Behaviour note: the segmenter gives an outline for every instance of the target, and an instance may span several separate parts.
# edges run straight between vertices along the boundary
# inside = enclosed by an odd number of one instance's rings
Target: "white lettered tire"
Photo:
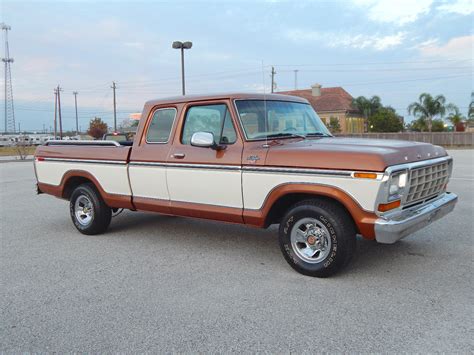
[[[353,220],[345,210],[336,203],[328,200],[315,200],[303,201],[292,206],[281,221],[279,231],[279,242],[281,250],[286,260],[292,268],[304,275],[315,277],[327,277],[334,274],[347,264],[354,254],[356,242],[356,231]]]

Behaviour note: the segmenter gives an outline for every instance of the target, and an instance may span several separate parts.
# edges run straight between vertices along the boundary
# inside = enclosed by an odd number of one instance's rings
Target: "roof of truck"
[[[149,105],[153,106],[171,103],[178,103],[191,102],[224,99],[256,99],[261,100],[265,99],[268,100],[289,101],[305,103],[310,103],[305,99],[300,97],[294,96],[277,94],[245,93],[224,93],[220,94],[196,95],[177,96],[158,99],[147,101],[145,105]]]

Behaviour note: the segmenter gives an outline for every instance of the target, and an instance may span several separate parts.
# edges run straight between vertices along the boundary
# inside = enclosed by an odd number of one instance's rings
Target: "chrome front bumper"
[[[457,201],[457,195],[450,193],[446,193],[441,196],[423,205],[414,207],[410,209],[389,213],[377,219],[375,223],[375,233],[377,242],[387,244],[392,244],[410,234],[423,228],[436,220],[441,218],[453,210]]]

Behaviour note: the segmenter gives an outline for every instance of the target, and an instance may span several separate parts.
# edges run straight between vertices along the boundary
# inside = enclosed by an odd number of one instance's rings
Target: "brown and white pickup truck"
[[[293,96],[250,94],[224,94],[209,96],[186,96],[146,102],[132,147],[112,141],[51,141],[36,149],[35,164],[38,193],[47,193],[70,201],[70,213],[73,223],[82,234],[95,234],[106,232],[114,210],[126,209],[217,220],[263,228],[279,223],[279,243],[285,259],[297,271],[306,275],[321,277],[329,276],[348,263],[355,249],[356,235],[382,243],[393,243],[453,211],[458,196],[446,190],[452,167],[452,160],[441,147],[429,144],[400,141],[340,138],[333,137],[306,100]]]

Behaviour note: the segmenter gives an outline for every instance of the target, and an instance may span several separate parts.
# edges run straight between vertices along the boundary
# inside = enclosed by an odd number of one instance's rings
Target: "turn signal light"
[[[359,172],[355,172],[353,177],[360,178],[375,179],[377,178],[377,174],[375,173]]]
[[[392,202],[384,204],[379,204],[378,209],[378,211],[383,212],[385,212],[396,208],[400,206],[401,205],[401,201],[399,200],[397,200]]]

